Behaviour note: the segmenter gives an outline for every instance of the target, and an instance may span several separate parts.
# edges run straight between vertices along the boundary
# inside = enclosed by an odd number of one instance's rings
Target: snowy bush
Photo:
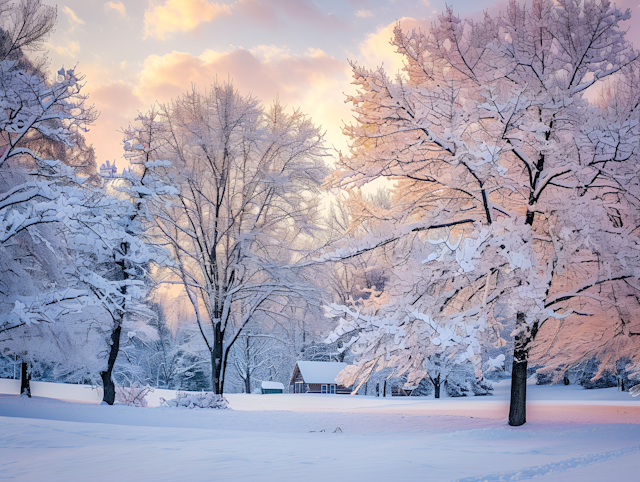
[[[176,398],[169,400],[161,399],[161,406],[174,407],[198,408],[221,409],[228,409],[228,401],[223,396],[208,392],[202,392],[198,393],[176,392]]]
[[[445,389],[449,397],[480,396],[489,395],[494,390],[491,382],[476,379],[472,363],[456,365],[454,369],[449,374],[446,379]]]
[[[555,383],[558,378],[558,374],[555,372],[559,372],[559,370],[555,370],[554,372],[548,373],[544,372],[540,373],[536,373],[536,385],[551,385]]]
[[[618,381],[614,373],[609,370],[600,370],[600,365],[597,360],[591,360],[581,365],[577,383],[587,389],[595,389],[616,387],[618,385]]]
[[[427,376],[420,381],[418,385],[413,392],[411,396],[418,396],[425,397],[433,394],[434,390],[433,384],[429,380]]]
[[[129,387],[116,387],[115,402],[121,404],[138,407],[147,407],[148,403],[145,396],[153,389],[148,386],[142,387],[136,384]]]

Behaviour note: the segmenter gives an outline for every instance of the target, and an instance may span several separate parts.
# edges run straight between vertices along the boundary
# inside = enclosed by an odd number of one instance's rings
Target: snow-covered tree
[[[441,317],[437,320],[409,305],[403,304],[400,295],[391,301],[380,293],[362,303],[351,306],[333,304],[327,308],[326,316],[338,319],[338,326],[326,341],[333,342],[342,336],[345,341],[340,350],[349,350],[356,362],[341,373],[339,382],[346,386],[354,386],[354,394],[378,371],[387,370],[386,378],[403,377],[408,385],[418,385],[423,378],[428,377],[433,381],[438,398],[441,384],[446,381],[447,374],[455,366],[471,362],[478,366],[482,364],[479,339],[484,326],[472,326],[466,318],[473,313],[455,313],[448,317]]]
[[[289,347],[281,340],[269,334],[252,333],[248,330],[238,338],[231,351],[232,362],[235,369],[234,375],[240,382],[240,390],[245,393],[252,393],[260,381],[279,381],[283,376],[288,379],[292,367],[295,361],[291,360]]]
[[[170,249],[173,259],[169,268],[174,277],[165,281],[182,285],[192,305],[198,325],[211,357],[211,385],[214,392],[221,395],[230,351],[245,326],[260,312],[279,318],[292,297],[305,298],[312,294],[313,286],[302,281],[290,265],[304,254],[300,250],[313,237],[318,210],[320,186],[327,172],[322,159],[325,154],[322,134],[299,110],[288,114],[278,102],[265,110],[256,98],[242,96],[229,84],[215,84],[205,94],[196,88],[148,117],[148,129],[132,127],[125,149],[143,156],[153,151],[153,159],[143,161],[153,168],[154,178],[176,188],[178,193],[168,192],[152,205],[154,224],[151,229],[158,241]]]
[[[37,1],[28,0],[21,2],[2,2],[5,34],[2,41],[4,59],[0,64],[0,101],[3,107],[0,116],[0,170],[2,177],[0,200],[0,248],[2,255],[2,281],[6,286],[1,298],[0,331],[5,337],[3,345],[19,350],[25,361],[66,365],[67,377],[74,368],[84,367],[83,379],[92,379],[96,369],[101,371],[107,404],[112,403],[116,393],[110,375],[118,348],[113,335],[128,312],[132,321],[136,310],[141,308],[137,301],[145,292],[146,265],[158,255],[158,250],[150,250],[139,237],[140,231],[134,223],[137,211],[128,196],[109,194],[96,175],[87,176],[95,166],[89,149],[85,146],[82,134],[97,117],[83,92],[83,78],[73,70],[60,69],[52,82],[22,54],[22,49],[35,49],[44,37],[42,32],[56,12]],[[103,368],[104,331],[109,332],[107,366]],[[37,275],[20,276],[26,270]],[[93,361],[85,360],[88,353],[92,355]],[[50,159],[48,155],[59,155],[59,159]]]
[[[382,214],[392,227],[369,247],[389,246],[408,237],[437,247],[424,260],[428,283],[409,304],[419,304],[418,313],[439,321],[459,314],[470,327],[486,327],[488,333],[501,328],[504,321],[515,320],[515,340],[510,423],[517,426],[526,422],[526,377],[529,354],[540,329],[551,320],[561,319],[579,332],[582,318],[602,315],[602,305],[621,306],[614,293],[621,289],[636,292],[638,275],[637,213],[620,177],[636,154],[637,137],[635,119],[625,118],[614,134],[605,127],[610,119],[600,107],[590,104],[584,94],[615,74],[620,74],[637,59],[618,24],[630,17],[607,1],[537,0],[527,7],[511,2],[504,13],[475,22],[457,18],[449,8],[427,32],[404,32],[398,25],[392,42],[405,60],[405,73],[390,79],[382,68],[373,71],[354,65],[354,80],[359,92],[351,98],[358,123],[344,129],[352,141],[349,155],[342,156],[332,184],[336,187],[358,187],[383,176],[395,180],[391,208]],[[424,295],[445,294],[432,305],[423,302]],[[497,331],[492,341],[499,345],[505,343]],[[404,249],[415,248],[416,241],[404,241]],[[626,135],[623,141],[615,142],[618,132]],[[406,343],[405,336],[399,336],[396,343]],[[403,333],[417,332],[404,326]]]
[[[39,63],[25,58],[24,51],[38,51],[55,23],[55,9],[43,5],[37,0],[0,2],[0,105],[0,258],[0,332],[4,337],[24,339],[26,331],[37,322],[53,322],[75,311],[86,293],[74,289],[66,282],[64,266],[73,265],[73,259],[58,235],[60,230],[73,229],[75,215],[83,210],[78,193],[87,178],[78,176],[78,161],[85,162],[80,171],[90,168],[92,163],[91,150],[85,146],[80,132],[97,117],[81,91],[83,87],[82,79],[72,70],[60,70],[54,82],[48,80]],[[46,328],[34,329],[34,341],[42,337]],[[69,338],[58,332],[58,343],[64,345]],[[22,349],[24,375],[27,371],[27,354]],[[53,153],[59,157],[55,160],[48,156]],[[3,345],[10,349],[6,339]],[[22,387],[26,388],[26,375]]]
[[[45,42],[55,25],[57,16],[55,7],[43,5],[40,0],[0,0],[0,61],[20,58],[25,51],[38,51],[43,49]]]

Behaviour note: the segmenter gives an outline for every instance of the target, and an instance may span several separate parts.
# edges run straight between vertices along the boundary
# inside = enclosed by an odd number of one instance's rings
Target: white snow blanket
[[[528,424],[515,428],[507,426],[509,383],[497,383],[494,396],[450,399],[417,398],[407,397],[381,398],[356,396],[328,397],[321,395],[276,394],[272,396],[227,394],[231,410],[180,410],[157,407],[157,397],[171,398],[171,390],[153,392],[147,408],[71,402],[36,397],[28,399],[14,395],[0,395],[0,478],[19,480],[90,480],[94,481],[141,480],[163,481],[186,480],[326,480],[328,473],[338,473],[343,480],[511,481],[515,480],[600,482],[637,479],[640,469],[640,400],[613,389],[585,390],[572,386],[529,386]]]

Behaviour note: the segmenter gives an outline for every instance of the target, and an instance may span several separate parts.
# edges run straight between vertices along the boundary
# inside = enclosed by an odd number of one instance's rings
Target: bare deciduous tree
[[[175,277],[167,281],[182,285],[193,307],[202,336],[211,354],[211,385],[214,392],[221,395],[230,350],[249,321],[260,311],[277,318],[292,297],[309,298],[314,288],[300,280],[289,266],[303,255],[303,250],[316,231],[320,186],[325,176],[323,136],[307,117],[298,110],[289,113],[277,102],[265,110],[252,96],[242,96],[230,84],[215,84],[205,93],[196,88],[146,118],[147,128],[129,129],[127,148],[154,169],[154,175],[178,188],[178,195],[160,197],[153,207],[154,224],[151,229],[159,241],[171,250],[174,262],[169,268]]]

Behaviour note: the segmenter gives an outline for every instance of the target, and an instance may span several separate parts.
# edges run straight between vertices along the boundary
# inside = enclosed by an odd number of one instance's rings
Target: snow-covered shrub
[[[129,387],[124,387],[116,386],[115,402],[121,404],[138,407],[147,407],[148,403],[145,396],[153,389],[148,386],[141,387],[137,383]]]
[[[161,399],[161,406],[174,407],[198,408],[221,409],[228,409],[228,401],[223,396],[215,394],[212,392],[203,392],[198,393],[176,392],[176,398],[169,400]]]
[[[449,397],[476,396],[482,396],[491,394],[493,387],[491,382],[476,379],[472,363],[458,364],[447,376],[445,388]]]
[[[447,382],[445,385],[446,392],[449,397],[459,397],[470,396],[472,392],[471,384],[469,380],[462,379],[458,380],[452,380],[451,382]]]
[[[600,364],[595,360],[591,360],[581,365],[579,373],[577,383],[587,389],[595,389],[616,387],[618,384],[616,377],[610,370],[605,370],[600,372],[599,367]]]
[[[543,372],[541,373],[536,373],[536,385],[551,385],[555,383],[558,377],[557,373],[551,372],[552,373]]]
[[[580,378],[580,384],[586,389],[592,389],[609,388],[616,387],[618,383],[615,376],[607,372],[595,380],[591,378],[588,374]]]
[[[640,382],[638,371],[640,367],[636,367],[632,361],[628,358],[623,357],[615,361],[614,369],[602,369],[601,362],[596,359],[590,360],[582,364],[575,369],[571,371],[572,378],[576,378],[576,383],[581,385],[587,389],[610,388],[617,387],[623,391],[627,391]]]
[[[568,385],[576,383],[577,375],[575,369],[564,370],[560,368],[555,368],[554,370],[548,371],[543,368],[535,371],[536,381],[536,385],[550,385],[557,384]]]
[[[434,391],[433,384],[429,381],[428,377],[424,377],[420,382],[417,387],[413,392],[411,396],[421,396],[425,397],[431,395]]]

